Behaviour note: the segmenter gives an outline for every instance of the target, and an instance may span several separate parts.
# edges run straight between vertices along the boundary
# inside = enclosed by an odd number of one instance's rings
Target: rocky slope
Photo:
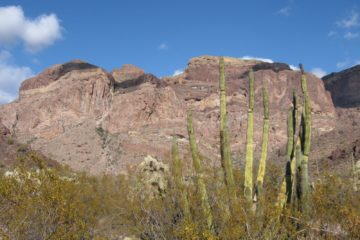
[[[358,65],[337,73],[332,73],[322,78],[324,82],[327,90],[331,92],[333,102],[334,102],[335,106],[346,108],[356,107],[360,107],[360,96],[359,92],[360,88],[360,65]]]
[[[98,67],[78,60],[49,68],[34,78],[24,81],[21,86],[19,99],[12,103],[0,106],[1,121],[18,140],[77,170],[83,170],[95,174],[103,172],[117,173],[142,160],[144,156],[151,155],[163,161],[168,161],[172,135],[179,135],[182,152],[189,161],[186,127],[186,111],[192,107],[194,114],[194,121],[197,135],[202,153],[215,163],[219,164],[218,135],[219,101],[218,96],[218,57],[203,56],[191,59],[186,70],[179,76],[160,79],[134,66],[126,65],[109,73]],[[256,80],[255,85],[256,100],[255,113],[255,151],[259,153],[261,142],[262,124],[261,87],[268,87],[270,97],[270,160],[280,161],[284,153],[286,138],[286,121],[287,111],[291,105],[291,95],[294,90],[301,96],[300,81],[300,72],[292,71],[287,64],[270,64],[257,61],[232,58],[225,58],[225,64],[228,88],[229,123],[231,131],[231,146],[235,161],[238,165],[242,164],[245,142],[248,86],[247,79],[247,71],[252,67],[255,71]],[[317,139],[336,130],[337,115],[329,93],[325,90],[323,82],[312,74],[308,74],[308,83],[312,106],[315,144]],[[332,147],[323,153],[318,158],[331,154]]]

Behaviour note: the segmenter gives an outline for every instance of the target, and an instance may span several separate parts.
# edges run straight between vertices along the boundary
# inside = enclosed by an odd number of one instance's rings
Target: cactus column
[[[253,120],[254,98],[254,73],[252,69],[250,69],[249,74],[249,98],[248,119],[247,124],[246,147],[246,152],[245,173],[244,194],[246,199],[250,202],[252,201],[253,190]]]
[[[203,178],[203,174],[200,161],[200,158],[196,141],[193,125],[192,116],[192,112],[190,111],[188,112],[187,123],[187,127],[189,138],[190,147],[193,161],[193,165],[196,173],[196,180],[197,190],[200,196],[201,206],[202,213],[204,218],[205,218],[208,229],[210,230],[212,229],[213,221],[212,215],[208,199],[208,196],[205,184]]]
[[[311,142],[311,113],[310,100],[307,87],[307,81],[304,70],[302,64],[300,64],[301,74],[301,84],[304,97],[304,107],[302,117],[302,125],[301,123],[302,131],[301,137],[302,141],[302,159],[300,165],[300,177],[301,175],[300,184],[300,195],[301,211],[307,213],[309,206],[308,200],[309,202],[309,187],[308,166],[308,162],[310,150]]]
[[[173,139],[172,148],[171,154],[172,152],[172,171],[174,179],[176,193],[177,197],[176,202],[177,200],[179,204],[185,220],[189,220],[190,218],[190,212],[188,198],[186,189],[183,181],[182,166],[181,159],[180,161],[178,146],[177,139],[174,135]]]
[[[268,92],[266,88],[262,88],[263,102],[264,111],[263,124],[263,134],[262,145],[261,156],[258,171],[256,185],[256,193],[258,199],[262,194],[263,183],[265,175],[266,163],[268,148],[268,143],[269,123],[269,101]]]
[[[224,174],[224,181],[227,187],[230,199],[236,198],[236,194],[233,173],[233,168],[230,151],[229,134],[228,126],[227,121],[226,96],[226,84],[224,66],[224,58],[220,56],[219,61],[219,78],[220,100],[220,141],[221,163]]]

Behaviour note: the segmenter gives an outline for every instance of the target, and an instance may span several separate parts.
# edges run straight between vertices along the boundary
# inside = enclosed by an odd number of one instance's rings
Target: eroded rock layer
[[[78,170],[84,170],[94,174],[103,172],[118,173],[139,162],[147,155],[151,155],[162,161],[168,161],[172,135],[177,135],[180,140],[181,153],[189,160],[186,126],[186,111],[193,108],[195,128],[201,151],[209,160],[209,164],[219,163],[219,140],[218,57],[204,56],[191,59],[184,73],[177,76],[160,79],[131,65],[115,70],[110,74],[98,67],[78,60],[51,67],[32,79],[26,80],[21,86],[19,99],[12,103],[0,106],[0,114],[3,124],[19,141],[26,143],[59,161]],[[270,130],[269,149],[272,160],[279,161],[284,152],[286,140],[286,116],[291,103],[291,97],[294,90],[301,98],[300,73],[292,70],[285,64],[276,63],[272,64],[251,60],[244,60],[233,58],[225,58],[228,95],[229,126],[231,131],[231,146],[235,164],[242,165],[246,135],[247,100],[248,90],[247,73],[250,68],[254,68],[256,77],[255,86],[255,151],[260,152],[262,128],[262,108],[261,87],[269,88],[270,106]],[[312,102],[314,137],[316,138],[333,131],[336,125],[336,113],[329,93],[325,90],[323,82],[312,74],[307,74],[309,91]]]

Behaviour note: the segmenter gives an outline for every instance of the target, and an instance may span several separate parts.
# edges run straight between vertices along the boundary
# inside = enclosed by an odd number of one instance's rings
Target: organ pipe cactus
[[[299,147],[300,143],[299,138],[297,138],[298,112],[298,100],[297,96],[295,92],[293,92],[293,107],[290,109],[288,117],[288,134],[287,157],[288,161],[286,173],[287,195],[287,203],[295,203],[296,199],[295,200],[296,195],[297,169],[297,162],[300,160],[297,157],[296,151],[297,147]]]
[[[175,188],[177,189],[176,194],[177,199],[176,200],[180,206],[183,215],[186,220],[190,219],[190,211],[187,192],[183,181],[182,166],[182,164],[179,155],[178,145],[176,136],[173,137],[171,156],[172,156],[172,171],[174,180]]]
[[[245,171],[244,194],[246,199],[250,202],[252,201],[253,189],[253,121],[254,99],[254,73],[252,69],[250,69],[249,74],[249,98],[248,119],[247,124],[246,147],[246,154]]]
[[[302,117],[302,122],[301,126],[302,130],[301,138],[302,142],[302,157],[300,165],[300,195],[301,211],[307,212],[309,207],[309,185],[308,166],[308,162],[310,150],[311,142],[311,113],[310,100],[308,91],[307,86],[307,81],[302,64],[300,64],[301,74],[301,84],[304,97],[304,105]]]
[[[280,190],[278,205],[284,206],[283,190],[285,184],[287,203],[292,205],[294,208],[298,201],[300,203],[299,207],[302,212],[307,213],[309,206],[309,188],[308,165],[311,141],[311,113],[310,100],[307,88],[307,80],[302,65],[300,65],[301,73],[301,86],[304,98],[304,104],[300,124],[298,124],[298,118],[299,108],[298,99],[295,93],[293,95],[293,106],[290,110],[288,116],[288,133],[287,156],[288,161],[287,165],[285,179]],[[297,130],[298,125],[299,129]]]
[[[297,200],[297,184],[299,177],[297,171],[298,166],[301,160],[301,156],[302,156],[299,152],[301,146],[300,139],[301,138],[297,137],[299,133],[298,119],[299,107],[298,98],[295,91],[293,93],[293,114],[292,118],[293,118],[292,122],[293,126],[293,143],[292,152],[290,160],[291,182],[290,181],[291,187],[291,192],[289,192],[288,197],[288,202],[292,202],[292,206],[295,207]]]
[[[224,66],[224,58],[220,56],[219,61],[219,78],[220,100],[220,141],[221,163],[224,174],[224,181],[227,187],[230,198],[232,199],[236,198],[235,186],[233,172],[233,166],[231,158],[229,138],[229,132],[227,120],[226,97],[226,84]]]
[[[354,158],[355,152],[355,148],[351,154],[352,165],[353,179],[353,188],[355,192],[359,190],[360,182],[359,183],[360,175],[360,160],[358,160],[355,164]]]
[[[278,197],[278,206],[284,207],[286,203],[289,203],[291,198],[292,188],[292,180],[291,163],[292,158],[293,160],[294,153],[293,155],[294,145],[294,107],[291,107],[288,112],[287,121],[287,153],[286,158],[287,156],[287,162],[285,172],[285,177],[282,183],[280,191]]]
[[[266,88],[262,88],[263,102],[264,111],[263,124],[263,132],[262,145],[261,156],[258,171],[256,183],[256,193],[258,199],[260,197],[262,193],[263,183],[265,175],[266,164],[268,148],[268,143],[269,123],[269,99],[268,92]]]
[[[205,217],[206,224],[209,230],[211,230],[213,225],[213,219],[208,199],[208,196],[206,188],[203,177],[203,173],[201,165],[200,158],[197,145],[193,126],[192,113],[191,111],[188,112],[187,123],[187,127],[188,133],[191,152],[193,161],[193,165],[196,173],[196,177],[195,175],[196,180],[197,190],[200,198],[201,204],[201,209],[204,219]]]

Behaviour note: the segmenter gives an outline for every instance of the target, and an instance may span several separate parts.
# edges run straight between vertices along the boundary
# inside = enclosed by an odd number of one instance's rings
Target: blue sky
[[[8,102],[16,97],[19,84],[25,78],[38,73],[48,66],[74,59],[81,59],[105,68],[109,71],[126,63],[134,64],[160,77],[173,74],[185,68],[188,61],[191,57],[202,55],[220,55],[236,57],[252,56],[295,65],[302,61],[308,71],[313,71],[319,75],[341,70],[360,63],[360,2],[356,0],[280,0],[276,1],[262,0],[245,1],[237,0],[180,0],[71,0],[54,1],[44,0],[1,0],[0,5],[0,102]]]

